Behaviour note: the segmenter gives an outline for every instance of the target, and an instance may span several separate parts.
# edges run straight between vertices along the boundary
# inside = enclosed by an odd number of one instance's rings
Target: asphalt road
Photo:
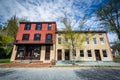
[[[103,68],[85,68],[87,69],[83,68],[85,69],[79,68],[1,68],[0,71],[0,80],[120,80],[120,67],[119,69]]]

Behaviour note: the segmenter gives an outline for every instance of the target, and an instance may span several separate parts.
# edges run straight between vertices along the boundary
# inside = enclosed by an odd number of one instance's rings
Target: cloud
[[[24,18],[31,21],[56,21],[57,23],[57,28],[64,28],[64,26],[61,22],[61,19],[65,16],[64,13],[66,13],[69,19],[70,17],[73,21],[72,24],[74,24],[74,29],[77,29],[79,25],[79,22],[86,12],[87,11],[89,15],[89,20],[87,20],[86,25],[85,23],[86,27],[94,28],[93,27],[97,28],[95,27],[99,24],[98,23],[96,20],[96,16],[95,16],[91,14],[96,8],[97,10],[98,5],[102,4],[104,0],[0,0],[0,23],[5,22],[9,19],[14,15],[15,15],[20,18]]]
[[[75,20],[75,16],[81,17],[84,16],[84,11],[88,9],[92,4],[90,3],[94,2],[94,4],[98,3],[93,0],[86,0],[88,1],[84,0],[13,0],[15,1],[11,0],[1,0],[0,3],[1,4],[0,7],[1,11],[0,16],[4,16],[5,21],[6,20],[10,18],[12,16],[16,14],[17,16],[23,18],[21,17],[26,18],[32,21],[57,21],[61,18],[64,17],[64,13],[66,12],[69,16],[69,17],[73,17]],[[101,1],[103,0],[99,0],[97,1]],[[77,22],[76,19],[75,21]]]

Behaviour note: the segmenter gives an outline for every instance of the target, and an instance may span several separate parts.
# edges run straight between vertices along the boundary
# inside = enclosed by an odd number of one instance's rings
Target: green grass
[[[120,61],[120,58],[114,58],[114,61]]]
[[[0,63],[9,63],[10,61],[10,59],[8,58],[6,59],[0,59]]]

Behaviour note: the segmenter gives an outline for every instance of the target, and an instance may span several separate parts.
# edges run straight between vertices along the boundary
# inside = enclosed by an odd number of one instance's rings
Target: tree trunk
[[[118,33],[117,33],[119,41],[120,41],[120,34]]]
[[[116,28],[116,33],[118,37],[118,38],[120,42],[120,30],[119,32]]]

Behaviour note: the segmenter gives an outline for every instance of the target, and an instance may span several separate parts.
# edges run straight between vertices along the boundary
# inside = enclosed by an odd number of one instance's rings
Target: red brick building
[[[56,27],[56,22],[20,22],[20,23],[17,34],[16,39],[14,45],[14,47],[12,55],[11,61],[28,60],[38,60],[42,61],[47,60],[45,61],[50,61],[55,58],[51,56],[55,55],[54,54],[54,51],[51,49],[55,47],[55,43],[56,35],[55,37]]]

